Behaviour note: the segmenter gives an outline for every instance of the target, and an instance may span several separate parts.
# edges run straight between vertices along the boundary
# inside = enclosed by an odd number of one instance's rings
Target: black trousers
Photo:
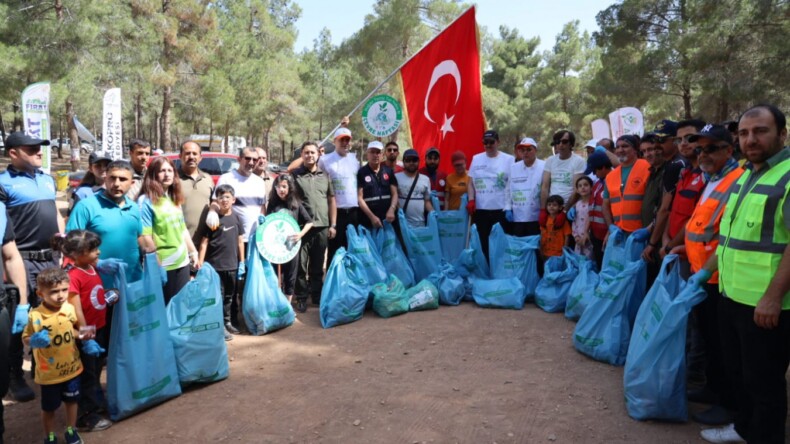
[[[780,315],[778,327],[770,330],[757,326],[754,321],[754,307],[738,303],[723,296],[718,307],[720,335],[725,369],[733,386],[738,408],[735,418],[735,428],[739,435],[751,443],[785,443],[785,424],[787,416],[787,385],[785,377],[790,361],[790,310],[783,310]]]
[[[237,314],[232,312],[232,303],[236,293],[237,279],[236,279],[238,270],[225,270],[217,272],[219,279],[223,305],[223,320],[224,324],[232,323],[231,321]]]
[[[323,285],[323,269],[325,254],[327,250],[328,238],[328,227],[313,227],[303,238],[298,256],[297,275],[295,287],[295,293],[297,301],[306,301],[309,294],[313,303],[319,304]]]
[[[540,227],[538,221],[531,222],[513,222],[509,223],[509,234],[520,237],[540,235]]]
[[[355,208],[337,209],[336,230],[336,236],[328,241],[328,261],[331,263],[336,251],[341,247],[347,248],[348,244],[347,241],[346,230],[347,226],[351,225],[356,226],[358,223],[358,207],[353,207]]]
[[[167,271],[167,282],[163,288],[164,300],[166,306],[172,298],[174,296],[190,281],[190,266],[188,265],[177,269]]]
[[[98,414],[99,410],[106,409],[106,400],[101,385],[100,380],[102,369],[106,361],[106,353],[96,357],[81,353],[80,357],[83,365],[83,372],[80,377],[80,398],[78,402],[78,419],[91,413]],[[109,333],[107,326],[97,330],[94,340],[103,348],[108,349]]]
[[[279,265],[280,269],[282,290],[285,296],[293,296],[294,292],[295,282],[296,282],[299,259],[298,253],[294,258],[287,262]],[[275,269],[279,266],[276,264],[272,264]]]
[[[504,211],[500,209],[498,210],[478,210],[474,211],[473,222],[476,226],[480,239],[483,253],[487,261],[489,258],[489,238],[491,230],[496,223],[500,223],[504,227],[506,220]]]
[[[4,302],[0,304],[0,362],[7,363],[9,358],[9,348],[11,337],[11,324],[8,306]],[[9,383],[9,367],[6,363],[0,366],[0,398],[4,397],[8,389]],[[0,401],[0,443],[3,442],[3,434],[5,429],[3,417],[4,407]]]
[[[697,324],[704,348],[704,371],[707,388],[717,395],[719,405],[733,411],[737,410],[737,406],[731,384],[724,368],[723,347],[725,346],[720,339],[718,307],[723,298],[719,292],[717,284],[706,283],[704,287],[707,297],[694,308]]]

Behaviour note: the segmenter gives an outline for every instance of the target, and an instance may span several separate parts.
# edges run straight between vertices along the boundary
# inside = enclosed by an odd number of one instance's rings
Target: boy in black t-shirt
[[[218,273],[223,297],[223,307],[226,341],[231,340],[239,331],[233,324],[238,314],[238,303],[234,304],[233,296],[236,292],[236,285],[237,279],[241,279],[245,273],[244,254],[244,227],[238,215],[232,209],[235,199],[235,191],[230,185],[224,184],[217,187],[215,194],[219,209],[219,226],[213,231],[206,226],[207,207],[201,216],[197,231],[196,238],[200,239],[199,256],[200,263],[208,262]]]

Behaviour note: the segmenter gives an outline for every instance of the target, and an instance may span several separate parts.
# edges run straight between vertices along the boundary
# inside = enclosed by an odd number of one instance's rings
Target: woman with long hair
[[[139,201],[142,219],[144,244],[147,251],[156,251],[159,261],[166,271],[167,279],[164,289],[165,305],[190,280],[190,264],[198,268],[198,253],[188,232],[180,205],[184,201],[179,177],[175,173],[175,167],[171,160],[164,157],[157,157],[150,163],[143,181]]]

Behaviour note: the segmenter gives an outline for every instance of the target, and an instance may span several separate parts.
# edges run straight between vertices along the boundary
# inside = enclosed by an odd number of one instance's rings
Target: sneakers
[[[18,402],[27,402],[35,399],[35,394],[31,388],[28,385],[24,378],[23,374],[19,374],[17,375],[12,375],[9,382],[9,393],[12,399]]]
[[[737,432],[734,427],[734,423],[731,423],[724,427],[702,430],[700,433],[701,437],[706,441],[711,443],[724,444],[733,443],[731,444],[742,443],[747,443]]]
[[[228,333],[235,334],[239,334],[240,332],[237,328],[232,325],[232,323],[226,323],[225,326],[225,328]]]
[[[84,432],[96,432],[105,430],[112,426],[112,422],[109,420],[102,417],[95,413],[91,413],[78,420],[77,425],[77,430]]]
[[[58,441],[54,433],[52,432],[51,431],[45,439],[44,444],[56,444],[59,442]]]
[[[733,416],[724,408],[718,405],[714,405],[703,411],[690,415],[695,422],[702,424],[714,426],[720,426],[730,424],[733,420]]]
[[[224,339],[226,342],[231,341],[235,338],[234,337],[231,333],[226,330],[224,332]]]
[[[296,311],[300,313],[305,313],[307,310],[307,304],[305,300],[298,300],[296,304]]]
[[[73,429],[70,427],[68,427],[65,434],[65,440],[67,444],[83,444],[83,442],[77,431]]]

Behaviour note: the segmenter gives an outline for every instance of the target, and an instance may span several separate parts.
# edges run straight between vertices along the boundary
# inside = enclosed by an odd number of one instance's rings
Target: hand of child
[[[206,224],[212,231],[216,230],[219,226],[219,221],[218,212],[212,210],[208,212],[206,219]]]
[[[87,356],[97,357],[103,353],[107,351],[99,345],[96,341],[92,339],[87,339],[89,340],[83,341],[82,350]]]
[[[49,330],[44,329],[30,336],[29,344],[31,348],[47,348],[50,344]]]
[[[12,334],[17,334],[22,332],[28,321],[28,314],[30,306],[29,304],[21,304],[17,305],[14,318],[14,322],[12,328]]]
[[[258,225],[262,225],[265,221],[265,216],[261,214],[261,215],[258,216]]]

